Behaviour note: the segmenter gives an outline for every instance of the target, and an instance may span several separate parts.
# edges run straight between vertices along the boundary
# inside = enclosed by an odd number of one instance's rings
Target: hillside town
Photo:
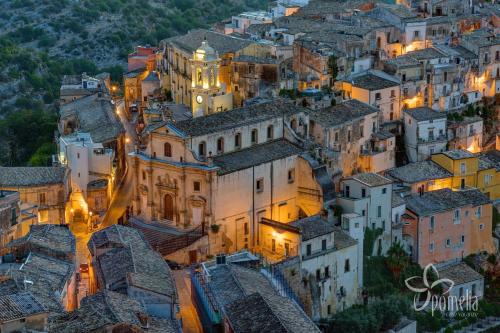
[[[108,72],[64,75],[60,87],[58,128],[54,138],[58,149],[49,166],[0,166],[0,332],[294,332],[394,332],[500,332],[500,5],[499,1],[461,0],[277,0],[261,11],[241,13],[207,28],[162,40],[158,45],[138,45],[128,56],[127,68],[121,82],[114,82]],[[446,297],[443,306],[435,307],[434,298]]]

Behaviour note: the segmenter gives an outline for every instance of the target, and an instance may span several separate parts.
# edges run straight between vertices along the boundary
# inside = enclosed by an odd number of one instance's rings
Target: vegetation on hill
[[[55,150],[53,144],[57,121],[57,103],[62,75],[85,72],[92,74],[102,71],[110,71],[114,80],[120,80],[126,61],[126,57],[136,45],[156,45],[162,39],[184,33],[193,28],[205,27],[245,10],[265,8],[268,0],[85,0],[78,1],[65,0],[14,0],[0,2],[0,165],[23,165],[29,162],[34,165],[46,165],[51,152]],[[39,126],[34,130],[30,127],[34,124]]]

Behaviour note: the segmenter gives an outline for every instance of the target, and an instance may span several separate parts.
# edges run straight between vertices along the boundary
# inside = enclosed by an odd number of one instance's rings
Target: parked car
[[[88,263],[83,263],[81,264],[80,265],[80,273],[88,273],[89,271],[89,267]]]
[[[165,261],[172,270],[178,270],[182,269],[182,266],[180,264],[176,262],[171,260],[165,259]]]

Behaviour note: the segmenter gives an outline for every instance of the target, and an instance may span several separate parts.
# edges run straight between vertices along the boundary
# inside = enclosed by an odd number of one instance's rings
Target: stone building
[[[252,44],[252,41],[211,31],[200,29],[195,29],[184,35],[170,38],[161,42],[162,57],[161,70],[163,85],[166,90],[171,92],[174,102],[178,104],[183,104],[187,106],[191,106],[193,98],[191,90],[193,83],[192,79],[193,75],[190,60],[195,52],[200,46],[204,40],[217,52],[220,58],[219,77],[219,82],[221,86],[225,86],[227,94],[231,92],[231,83],[230,76],[232,64],[232,60],[235,56],[236,52]]]
[[[262,254],[271,260],[281,260],[276,265],[290,281],[294,291],[302,301],[309,316],[315,320],[330,317],[339,312],[358,303],[362,284],[362,258],[358,255],[362,254],[363,234],[363,226],[359,223],[350,225],[346,218],[343,228],[334,226],[333,222],[320,215],[316,215],[297,220],[287,224],[267,219],[260,220],[261,246]],[[308,283],[294,283],[297,279]],[[295,271],[296,276],[292,276],[292,270]]]
[[[418,195],[414,194],[406,200],[406,214],[403,218],[403,238],[405,247],[415,262],[423,267],[430,263],[436,263],[463,258],[470,254],[485,251],[492,254],[495,250],[492,237],[492,205],[489,198],[476,189],[456,191],[447,188]]]
[[[18,191],[21,203],[27,203],[38,207],[38,221],[41,223],[51,223],[62,224],[67,221],[65,216],[66,206],[69,197],[70,189],[69,169],[62,167],[0,167],[0,190]]]
[[[395,149],[394,137],[391,133],[379,132],[380,116],[380,110],[354,99],[328,108],[317,110],[309,111],[309,131],[312,139],[321,146],[321,155],[327,162],[330,174],[335,177],[344,176],[349,176],[359,171],[364,170],[372,172],[379,172],[384,169],[395,167],[394,153]]]
[[[308,132],[308,119],[307,110],[280,99],[273,101],[197,118],[173,122],[159,122],[148,130],[146,150],[132,153],[134,180],[134,214],[145,221],[155,221],[186,229],[201,227],[207,232],[209,226],[218,232],[210,234],[210,249],[213,253],[236,251],[246,247],[253,248],[258,244],[258,221],[264,216],[284,222],[292,221],[300,216],[306,216],[318,213],[333,197],[331,185],[326,172],[326,168],[308,156],[300,145]]]
[[[445,151],[447,144],[447,135],[446,131],[447,119],[445,113],[439,112],[426,107],[415,108],[404,110],[405,144],[406,152],[409,159],[412,162],[422,161],[427,159],[433,154]]]
[[[19,230],[20,228],[19,224],[20,220],[20,201],[18,192],[0,190],[0,249],[3,249],[7,243],[11,241],[15,238],[21,237]]]

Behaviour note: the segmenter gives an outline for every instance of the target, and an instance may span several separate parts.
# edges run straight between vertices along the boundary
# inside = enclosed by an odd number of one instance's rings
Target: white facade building
[[[404,110],[405,142],[405,146],[408,158],[412,162],[422,161],[428,159],[432,154],[442,152],[446,150],[447,140],[446,130],[447,126],[447,118],[445,113],[438,112],[426,107],[416,108]]]
[[[392,181],[382,176],[372,173],[362,173],[351,176],[341,182],[341,190],[342,192],[338,198],[338,204],[342,207],[342,211],[346,213],[355,213],[362,217],[364,229],[369,228],[373,230],[378,229],[382,229],[382,233],[375,241],[372,255],[385,254],[392,243],[391,231],[392,211]]]

